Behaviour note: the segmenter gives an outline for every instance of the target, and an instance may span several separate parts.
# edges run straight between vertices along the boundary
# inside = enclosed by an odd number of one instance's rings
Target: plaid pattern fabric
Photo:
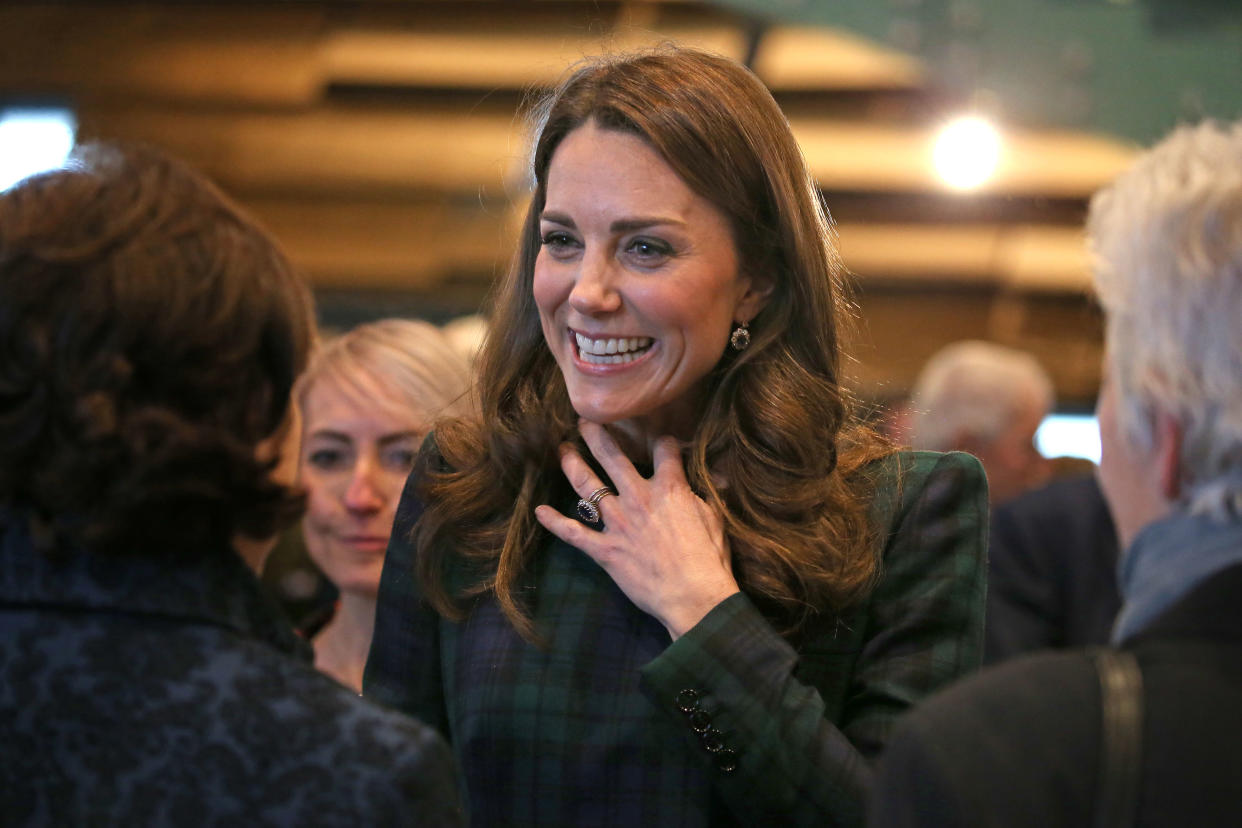
[[[418,598],[408,535],[422,508],[408,495],[400,508],[381,583],[375,637],[363,687],[367,696],[431,722],[450,739],[463,774],[473,825],[661,826],[859,824],[871,775],[870,765],[902,712],[921,698],[979,666],[985,586],[986,484],[979,463],[967,455],[904,452],[877,463],[874,517],[886,536],[881,580],[869,600],[847,618],[826,617],[800,637],[796,648],[775,633],[752,603],[740,593],[721,603],[697,626],[672,644],[661,624],[636,608],[591,559],[559,541],[550,543],[532,580],[534,616],[546,645],[529,645],[512,630],[493,601],[482,600],[461,625],[440,619]]]

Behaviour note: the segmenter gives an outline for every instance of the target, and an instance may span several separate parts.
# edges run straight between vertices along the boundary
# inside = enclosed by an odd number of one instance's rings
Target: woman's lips
[[[353,535],[351,536],[341,536],[341,541],[350,546],[357,549],[369,551],[385,551],[388,543],[388,536],[364,535]]]
[[[593,368],[628,365],[642,359],[651,352],[656,342],[651,337],[639,336],[590,336],[572,329],[568,329],[576,361],[581,365],[589,366]]]

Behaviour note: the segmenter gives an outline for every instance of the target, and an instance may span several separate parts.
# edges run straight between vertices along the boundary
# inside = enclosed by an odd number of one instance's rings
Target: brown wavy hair
[[[90,145],[78,151],[67,168],[31,178],[0,196],[0,502],[9,514],[25,518],[44,551],[84,548],[94,553],[192,555],[228,550],[237,534],[266,538],[301,514],[302,496],[270,480],[277,458],[259,459],[256,449],[285,428],[292,384],[305,365],[316,332],[310,292],[272,240],[206,179],[179,162],[147,148]]]
[[[599,59],[577,69],[533,111],[536,124],[533,152],[534,194],[524,223],[516,263],[495,296],[489,333],[479,360],[482,421],[457,421],[436,431],[438,454],[426,453],[416,471],[425,510],[414,532],[420,581],[430,603],[445,617],[461,619],[471,598],[493,591],[508,619],[527,637],[536,636],[521,589],[547,536],[533,517],[533,508],[567,493],[555,448],[565,440],[581,441],[562,376],[543,338],[531,288],[549,165],[563,137],[588,122],[639,136],[653,147],[694,191],[711,202],[730,219],[742,271],[772,283],[767,304],[751,324],[752,345],[742,352],[727,351],[708,379],[708,393],[684,459],[690,486],[723,515],[735,578],[781,631],[792,634],[816,613],[841,611],[866,594],[878,571],[877,546],[866,514],[870,496],[862,466],[892,449],[877,436],[857,423],[841,380],[840,328],[851,318],[828,216],[786,120],[768,91],[753,74],[730,60],[690,49],[666,48],[638,55]],[[449,555],[466,565],[466,582],[445,586]]]

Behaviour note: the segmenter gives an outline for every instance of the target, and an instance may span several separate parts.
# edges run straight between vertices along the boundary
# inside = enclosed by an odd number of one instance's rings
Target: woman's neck
[[[363,672],[373,636],[376,605],[376,596],[346,592],[341,595],[338,607],[332,618],[312,641],[315,658],[315,667],[356,692],[361,693]]]
[[[683,411],[674,413],[667,410],[649,416],[617,421],[606,426],[623,452],[634,465],[640,468],[651,468],[655,440],[661,437],[672,436],[682,441],[688,441],[693,437],[695,418]]]

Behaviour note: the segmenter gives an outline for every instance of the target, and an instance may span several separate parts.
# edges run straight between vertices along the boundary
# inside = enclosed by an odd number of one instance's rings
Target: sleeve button
[[[715,728],[711,728],[701,734],[701,742],[704,749],[713,754],[718,753],[725,750],[725,744],[721,732]]]
[[[714,754],[716,764],[719,770],[726,773],[731,773],[737,768],[738,760],[738,755],[733,749],[725,748]]]
[[[696,689],[688,688],[679,692],[676,697],[675,702],[680,710],[684,713],[689,714],[699,709],[699,701],[701,694]]]
[[[698,709],[689,714],[689,720],[691,728],[694,732],[702,734],[708,731],[711,726],[711,715],[702,709]]]

